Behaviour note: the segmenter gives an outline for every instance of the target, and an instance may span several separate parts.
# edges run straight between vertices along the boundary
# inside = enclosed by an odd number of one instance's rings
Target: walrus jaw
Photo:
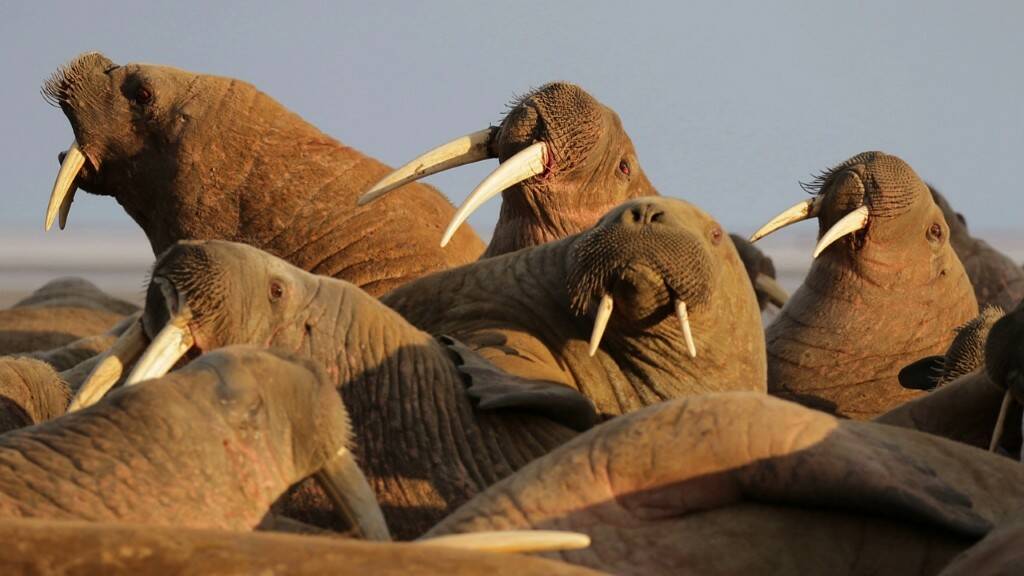
[[[766,236],[774,232],[791,224],[812,218],[817,216],[821,210],[822,200],[821,195],[816,197],[800,202],[780,213],[759,229],[750,237],[750,242],[753,243]]]
[[[495,157],[493,142],[499,128],[491,127],[455,139],[423,154],[389,174],[358,199],[357,204],[364,205],[403,185],[429,175],[459,166]],[[459,208],[446,229],[440,244],[444,248],[458,229],[479,206],[508,188],[523,181],[546,172],[549,159],[549,152],[546,142],[536,142],[503,162],[474,189]]]
[[[73,201],[76,189],[75,180],[85,163],[86,158],[78,146],[77,140],[73,140],[62,162],[51,192],[45,217],[45,230],[49,230],[59,211],[59,226],[62,231],[65,227],[71,204]]]
[[[610,294],[604,294],[599,303],[589,343],[588,353],[592,358],[600,346],[601,341],[614,308],[614,301]],[[687,309],[685,301],[678,299],[675,303],[675,310],[680,323],[680,327],[688,353],[691,358],[696,358],[697,354],[691,327],[689,322]]]

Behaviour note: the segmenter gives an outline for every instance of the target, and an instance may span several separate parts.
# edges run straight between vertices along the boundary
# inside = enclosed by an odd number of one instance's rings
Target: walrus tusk
[[[691,358],[696,358],[697,354],[691,328],[688,318],[688,314],[685,301],[680,300],[676,302],[676,309],[687,350]]]
[[[51,192],[45,218],[45,230],[49,230],[59,211],[61,215],[61,229],[63,229],[67,219],[67,215],[74,195],[74,182],[86,159],[78,145],[77,140],[73,140],[62,162]]]
[[[750,242],[755,242],[777,230],[794,223],[809,219],[817,216],[821,208],[821,195],[816,197],[800,202],[780,213],[759,229],[750,237]]]
[[[140,356],[146,347],[147,341],[140,321],[136,321],[127,329],[101,357],[78,390],[68,407],[68,412],[73,412],[91,405],[99,401],[113,386],[121,377],[125,369]]]
[[[593,357],[600,346],[601,341],[614,307],[614,302],[612,297],[608,294],[604,294],[599,304],[595,318],[588,350],[589,356]]]
[[[484,160],[493,157],[489,150],[491,141],[499,128],[493,127],[462,136],[428,151],[390,173],[378,182],[357,200],[357,205],[362,206],[378,198],[399,187],[427,176],[456,167]]]
[[[536,142],[503,162],[474,189],[460,207],[446,229],[441,241],[441,246],[445,247],[458,228],[477,208],[489,199],[516,184],[534,176],[544,173],[545,169],[547,153],[547,144],[543,142]]]
[[[769,302],[779,308],[783,307],[788,300],[789,296],[785,289],[772,277],[762,273],[758,273],[755,279],[755,287],[762,292],[768,297]]]
[[[817,258],[826,248],[837,240],[849,234],[862,229],[866,226],[869,220],[869,209],[867,205],[863,205],[842,218],[831,227],[822,237],[819,241],[813,253],[813,257]]]
[[[359,467],[352,452],[343,446],[332,459],[327,461],[321,469],[314,474],[315,479],[347,522],[353,529],[357,536],[364,539],[380,541],[390,541],[391,537],[381,509],[375,495],[362,471]]]
[[[74,201],[76,191],[76,187],[73,186],[65,197],[60,206],[58,221],[59,229],[63,230],[65,229],[72,202]]]
[[[536,530],[519,530],[515,531],[494,531],[446,535],[418,540],[414,542],[415,545],[467,550],[484,551],[496,553],[532,553],[581,549],[590,546],[590,538],[585,534],[568,531]]]
[[[158,378],[166,374],[181,357],[185,355],[194,343],[194,339],[188,327],[189,315],[180,313],[171,319],[154,338],[125,381],[125,386],[130,386],[149,379]]]
[[[1001,438],[1007,414],[1012,398],[1011,392],[1008,388],[1004,395],[991,438],[988,450],[994,452]]]

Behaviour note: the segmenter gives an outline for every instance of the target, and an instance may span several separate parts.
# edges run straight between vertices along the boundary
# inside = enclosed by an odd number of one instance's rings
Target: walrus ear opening
[[[474,351],[450,337],[443,336],[438,339],[449,349],[467,386],[467,393],[474,402],[477,409],[484,410],[514,409],[530,412],[544,417],[577,431],[585,431],[598,423],[600,419],[593,402],[581,393],[561,383],[545,380],[524,378],[505,372]]]
[[[906,366],[899,371],[898,378],[901,386],[908,389],[923,390],[927,391],[936,388],[938,383],[938,376],[943,372],[945,357],[940,355],[925,357]]]

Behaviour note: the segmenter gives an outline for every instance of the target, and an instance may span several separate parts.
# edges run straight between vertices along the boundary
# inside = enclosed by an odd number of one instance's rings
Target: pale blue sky
[[[796,181],[862,150],[881,149],[901,156],[948,194],[975,228],[1013,228],[1020,212],[1019,159],[1024,148],[1022,71],[1024,3],[1018,2],[667,2],[563,2],[522,0],[498,5],[481,2],[177,2],[158,7],[145,2],[4,2],[0,8],[0,51],[5,79],[0,84],[0,166],[5,176],[0,193],[0,227],[26,229],[40,241],[74,243],[76,235],[101,233],[114,225],[135,226],[112,199],[79,194],[65,232],[41,236],[44,206],[57,169],[56,155],[73,137],[64,116],[38,96],[40,84],[56,67],[83,51],[101,50],[117,62],[146,61],[248,80],[339,140],[395,166],[443,140],[497,122],[511,97],[553,79],[575,81],[619,112],[638,149],[642,164],[661,193],[687,198],[713,214],[731,230],[746,232],[804,196]],[[494,165],[490,162],[430,178],[457,204]],[[498,211],[493,201],[470,220],[481,233],[487,235]]]

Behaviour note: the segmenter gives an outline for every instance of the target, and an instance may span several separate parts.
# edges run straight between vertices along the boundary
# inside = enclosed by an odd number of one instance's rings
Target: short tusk
[[[427,176],[459,166],[476,162],[493,157],[489,150],[491,141],[498,130],[495,126],[468,134],[432,149],[390,173],[377,183],[357,200],[357,205],[362,206],[399,187]]]
[[[441,246],[445,247],[458,228],[475,210],[489,199],[516,184],[537,175],[544,174],[547,154],[547,144],[543,142],[537,142],[524,149],[502,163],[473,190],[458,210],[445,231],[441,241]]]
[[[59,211],[61,215],[61,228],[63,229],[74,194],[74,182],[86,160],[75,139],[69,148],[61,165],[51,192],[45,218],[45,230],[49,230]]]
[[[121,377],[125,369],[141,355],[145,348],[147,341],[141,323],[136,321],[116,340],[110,349],[102,354],[101,357],[78,390],[68,408],[68,412],[73,412],[91,405],[101,400]]]
[[[1012,395],[1008,387],[1003,397],[1000,409],[995,426],[994,427],[989,446],[989,451],[994,452],[1001,438],[1007,414],[1012,399]]]
[[[754,242],[775,231],[791,224],[812,218],[817,216],[821,208],[822,196],[816,196],[813,198],[802,201],[780,213],[754,233],[750,238],[750,242]]]
[[[826,248],[839,239],[849,234],[865,228],[869,220],[869,209],[865,204],[845,216],[833,225],[822,237],[817,244],[813,254],[813,258],[817,258]]]
[[[187,325],[189,317],[187,314],[178,314],[172,318],[156,336],[126,379],[124,386],[131,386],[145,380],[161,377],[167,373],[181,357],[185,355],[195,342]]]
[[[689,322],[687,309],[685,301],[680,300],[676,302],[676,309],[687,350],[691,358],[696,358],[697,354],[690,324]]]
[[[391,537],[381,509],[374,493],[350,450],[343,447],[313,476],[359,538],[380,541],[390,541]]]
[[[599,304],[595,318],[588,350],[589,356],[593,357],[600,346],[601,341],[614,307],[614,302],[612,297],[608,294],[604,294]]]
[[[446,535],[418,540],[414,544],[421,546],[427,546],[498,553],[534,553],[582,549],[590,546],[590,538],[585,534],[567,531],[537,530],[520,530],[518,531],[497,531]]]
[[[755,279],[755,289],[765,294],[768,298],[769,302],[779,308],[783,307],[788,300],[789,296],[785,289],[773,278],[766,274],[758,273]]]

